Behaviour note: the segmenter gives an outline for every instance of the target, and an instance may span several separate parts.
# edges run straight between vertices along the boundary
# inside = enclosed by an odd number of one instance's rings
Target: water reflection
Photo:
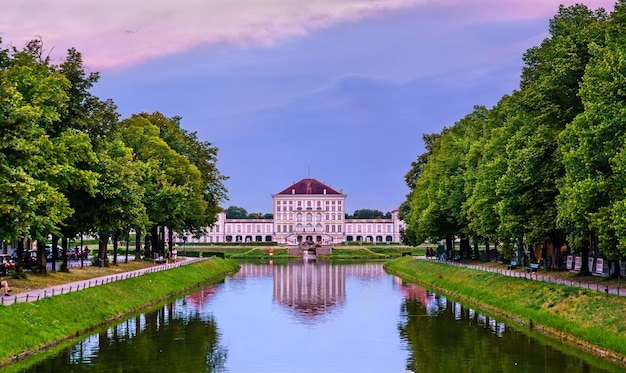
[[[556,344],[535,339],[478,310],[413,284],[406,283],[385,273],[381,263],[339,265],[321,261],[282,264],[242,264],[239,272],[222,283],[205,287],[156,310],[131,318],[93,335],[24,371],[33,372],[272,372],[531,372],[615,372],[620,370],[606,362],[599,362],[582,353],[573,353]]]
[[[368,263],[345,265],[335,265],[327,261],[305,260],[307,261],[293,261],[288,264],[274,265],[264,265],[245,263],[240,265],[241,267],[235,278],[255,277],[268,277],[273,279],[273,300],[291,311],[294,317],[308,323],[313,322],[334,311],[333,308],[342,309],[346,296],[346,277],[352,277],[365,280],[383,277],[388,277],[380,263]]]
[[[273,277],[273,297],[276,302],[289,308],[299,316],[311,319],[322,315],[332,307],[341,307],[345,299],[346,293],[345,285],[346,276],[345,267],[339,266],[333,266],[329,263],[299,262],[288,266],[274,266]]]
[[[398,326],[401,339],[407,342],[409,351],[406,366],[407,371],[418,372],[469,371],[477,372],[610,372],[618,369],[605,362],[591,358],[583,359],[564,354],[553,346],[542,343],[505,325],[505,323],[471,308],[413,284],[404,283],[399,278],[393,282],[401,288],[405,298],[401,308],[402,320]]]
[[[39,363],[28,371],[63,372],[147,372],[223,372],[228,350],[220,344],[220,334],[212,314],[203,312],[205,301],[215,293],[216,286],[209,286],[164,307],[126,320],[99,333],[90,336],[51,359]]]

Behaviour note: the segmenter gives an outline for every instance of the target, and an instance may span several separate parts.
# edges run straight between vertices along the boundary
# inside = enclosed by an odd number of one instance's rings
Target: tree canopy
[[[406,236],[418,243],[428,240],[437,241],[445,238],[471,236],[476,240],[490,241],[502,244],[503,255],[512,255],[516,246],[535,247],[549,243],[554,249],[553,258],[558,255],[557,249],[566,243],[583,252],[599,249],[610,259],[626,258],[625,221],[626,182],[623,173],[625,169],[624,100],[626,37],[626,3],[619,0],[610,16],[602,9],[592,11],[583,5],[561,6],[549,25],[549,36],[538,46],[529,49],[524,55],[519,89],[503,97],[493,108],[475,107],[473,112],[440,133],[424,136],[425,151],[411,166],[404,178],[411,191],[402,210],[408,223]]]
[[[41,251],[48,238],[73,238],[82,233],[95,235],[105,242],[111,237],[132,231],[146,233],[155,227],[172,232],[199,234],[214,222],[221,202],[226,199],[226,190],[222,183],[226,179],[217,169],[217,149],[207,142],[199,140],[196,133],[183,130],[180,117],[168,118],[158,112],[150,114],[140,113],[120,121],[115,104],[110,100],[102,100],[89,92],[99,79],[98,72],[85,73],[81,54],[72,47],[59,65],[53,65],[46,55],[42,39],[30,41],[24,48],[0,48],[0,130],[2,138],[0,145],[0,237],[6,241],[37,240]],[[45,255],[38,255],[39,267],[45,269]]]

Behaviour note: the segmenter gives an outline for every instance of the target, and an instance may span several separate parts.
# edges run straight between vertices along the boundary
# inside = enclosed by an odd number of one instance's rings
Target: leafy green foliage
[[[159,113],[134,115],[120,123],[114,102],[101,100],[89,92],[99,78],[98,72],[85,73],[81,54],[72,47],[60,65],[54,67],[46,56],[42,40],[30,41],[23,49],[0,49],[0,209],[0,238],[10,241],[31,238],[45,243],[47,236],[73,238],[82,233],[95,234],[106,240],[110,236],[118,236],[131,230],[144,233],[147,227],[168,227],[169,231],[198,233],[215,222],[220,202],[226,198],[226,190],[222,183],[226,178],[217,171],[217,149],[198,139],[196,134],[181,129],[179,117],[168,118]],[[45,255],[40,255],[40,268],[44,268]]]
[[[411,190],[409,208],[402,211],[409,224],[402,235],[411,244],[454,237],[501,243],[504,249],[519,244],[532,249],[549,241],[555,249],[561,247],[567,236],[571,246],[578,250],[600,250],[613,259],[626,257],[626,223],[626,184],[624,175],[626,156],[623,150],[626,139],[623,134],[626,70],[623,62],[626,58],[626,5],[619,1],[610,17],[603,9],[592,11],[584,5],[562,6],[550,23],[550,37],[525,53],[519,90],[507,95],[492,109],[475,107],[473,112],[439,134],[424,136],[426,152],[415,161],[404,178]],[[553,267],[556,268],[557,249],[552,250]]]

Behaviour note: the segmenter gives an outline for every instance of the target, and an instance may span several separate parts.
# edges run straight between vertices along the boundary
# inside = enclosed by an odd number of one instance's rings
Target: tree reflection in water
[[[507,326],[502,322],[480,312],[415,285],[397,280],[405,296],[405,300],[401,306],[401,321],[398,326],[400,338],[406,342],[409,350],[406,367],[407,371],[424,373],[433,372],[556,372],[614,372],[616,367],[606,362],[583,353],[578,353],[585,358],[573,358],[569,349],[565,355],[561,350],[566,348],[555,343],[545,343]]]
[[[65,350],[54,359],[48,359],[32,367],[29,371],[42,372],[68,371],[68,365],[72,372],[170,372],[224,372],[228,350],[220,344],[220,333],[212,315],[202,313],[194,300],[206,297],[207,287],[180,300],[153,311],[129,319],[100,333],[92,335],[74,346]]]

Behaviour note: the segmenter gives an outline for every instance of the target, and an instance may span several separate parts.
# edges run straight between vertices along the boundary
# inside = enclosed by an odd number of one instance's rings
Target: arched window
[[[312,221],[313,218],[311,213],[307,213],[306,216],[306,221],[308,222]]]

